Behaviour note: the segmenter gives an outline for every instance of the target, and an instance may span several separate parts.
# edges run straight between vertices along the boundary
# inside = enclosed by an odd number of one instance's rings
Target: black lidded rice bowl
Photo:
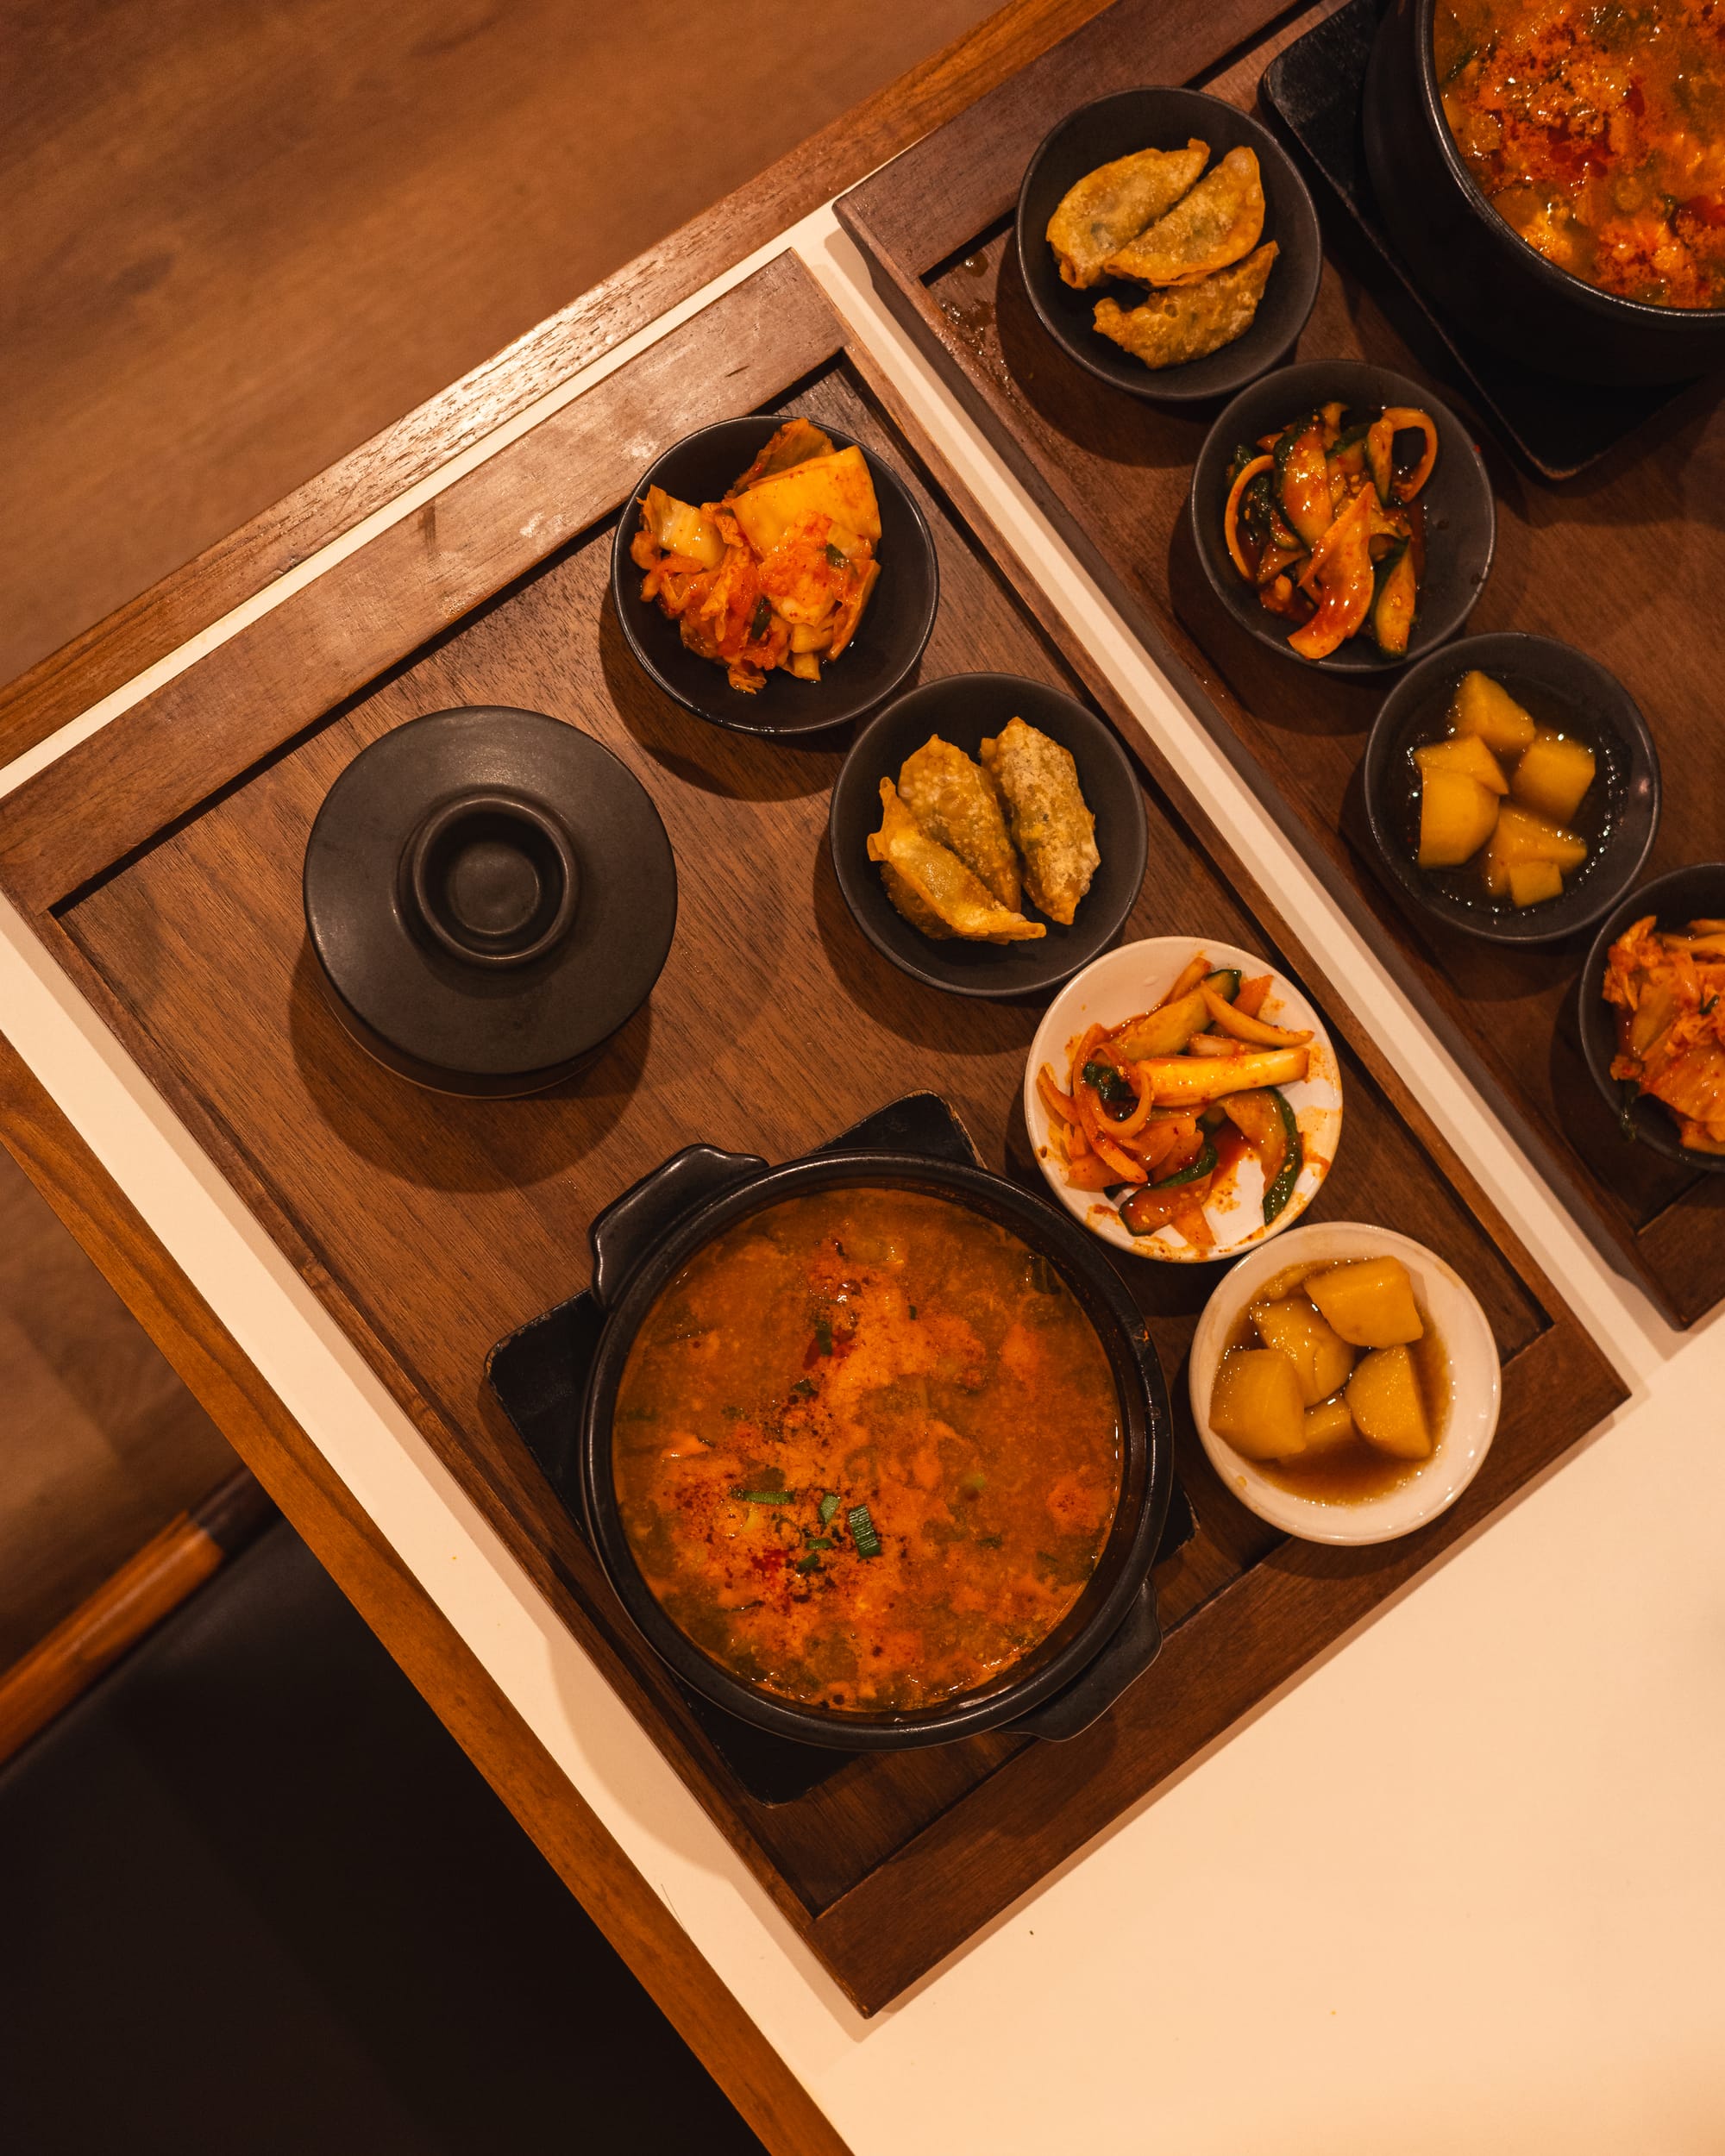
[[[1638,1094],[1631,1084],[1611,1077],[1611,1065],[1617,1049],[1616,1007],[1606,1001],[1602,992],[1610,947],[1635,921],[1652,914],[1657,928],[1678,929],[1694,918],[1725,918],[1725,861],[1673,870],[1628,893],[1601,924],[1578,978],[1577,1018],[1584,1059],[1599,1094],[1622,1125],[1625,1144],[1634,1143],[1702,1174],[1725,1175],[1725,1156],[1698,1152],[1680,1144],[1673,1113],[1657,1099]]]
[[[1363,802],[1380,875],[1406,904],[1453,928],[1495,943],[1527,946],[1563,942],[1596,924],[1641,872],[1656,836],[1663,797],[1658,752],[1645,718],[1627,689],[1602,664],[1567,644],[1521,632],[1499,632],[1463,638],[1433,653],[1402,677],[1381,706],[1368,737],[1360,772]],[[1405,819],[1408,758],[1465,673],[1483,671],[1519,699],[1568,718],[1596,755],[1609,822],[1589,862],[1558,899],[1524,910],[1477,905],[1433,880],[1414,858],[1417,833]]]
[[[822,425],[837,448],[861,448],[873,481],[881,517],[880,573],[851,644],[811,683],[775,667],[753,694],[731,686],[724,666],[700,656],[683,644],[678,624],[642,594],[643,574],[629,552],[639,523],[639,503],[651,485],[696,505],[718,499],[747,468],[783,419],[767,414],[718,422],[687,436],[662,453],[640,476],[620,512],[612,546],[612,599],[624,637],[636,661],[663,692],[696,715],[733,731],[776,737],[821,734],[864,716],[896,692],[913,673],[932,633],[938,602],[939,576],[935,544],[923,513],[905,483],[877,454],[837,428]]]
[[[1241,392],[1214,422],[1195,464],[1188,502],[1192,536],[1205,577],[1236,626],[1296,666],[1347,674],[1383,674],[1410,663],[1453,636],[1465,624],[1489,576],[1496,543],[1495,502],[1490,477],[1467,427],[1442,401],[1406,375],[1367,362],[1338,360],[1302,363],[1270,374]],[[1425,507],[1427,566],[1408,650],[1400,655],[1383,654],[1364,630],[1325,658],[1308,661],[1290,648],[1287,619],[1265,609],[1228,555],[1224,527],[1231,465],[1236,447],[1247,446],[1327,402],[1338,399],[1356,411],[1410,404],[1428,412],[1437,429],[1440,451],[1431,475],[1418,498]]]
[[[626,1194],[593,1221],[593,1294],[605,1315],[580,1413],[580,1479],[588,1538],[632,1623],[673,1672],[722,1709],[786,1739],[851,1751],[899,1749],[948,1742],[1014,1723],[1026,1734],[1074,1735],[1152,1659],[1158,1642],[1150,1575],[1172,1489],[1172,1427],[1164,1383],[1143,1318],[1095,1241],[1043,1200],[988,1172],[915,1154],[824,1151],[772,1169],[759,1159],[690,1147]],[[986,1685],[914,1713],[858,1714],[792,1702],[738,1678],[697,1647],[666,1613],[642,1577],[624,1526],[612,1468],[612,1413],[630,1347],[661,1292],[692,1257],[736,1223],[791,1198],[838,1187],[907,1189],[956,1203],[1001,1225],[1053,1265],[1095,1329],[1115,1377],[1121,1429],[1121,1489],[1115,1519],[1095,1574],[1064,1620],[1048,1638]]]
[[[1190,402],[1226,396],[1277,363],[1297,341],[1315,302],[1322,264],[1320,230],[1308,191],[1289,155],[1259,122],[1217,97],[1184,88],[1145,87],[1101,97],[1066,116],[1046,136],[1031,160],[1020,187],[1016,221],[1017,242],[1026,293],[1040,323],[1070,356],[1095,377],[1134,396],[1155,401]],[[1155,371],[1096,331],[1091,317],[1095,302],[1104,292],[1149,294],[1114,279],[1082,291],[1065,285],[1045,235],[1049,219],[1070,189],[1096,166],[1148,147],[1182,149],[1193,136],[1208,141],[1211,166],[1236,147],[1251,147],[1258,157],[1266,204],[1262,241],[1275,241],[1279,250],[1253,321],[1241,336],[1204,358]]]
[[[1433,43],[1436,0],[1392,0],[1377,34],[1366,82],[1363,120],[1366,160],[1379,211],[1417,285],[1442,310],[1492,345],[1540,373],[1609,385],[1639,385],[1684,381],[1725,365],[1725,310],[1663,307],[1602,291],[1554,264],[1515,233],[1477,186],[1462,160],[1444,114]]]

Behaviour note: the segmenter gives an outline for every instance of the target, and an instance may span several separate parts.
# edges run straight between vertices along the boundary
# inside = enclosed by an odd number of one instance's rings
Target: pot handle
[[[602,1310],[612,1309],[637,1266],[681,1219],[726,1188],[764,1172],[768,1164],[761,1156],[728,1153],[704,1144],[682,1149],[612,1202],[593,1219],[588,1232],[594,1261],[590,1292]]]
[[[1057,1742],[1076,1737],[1100,1718],[1151,1665],[1163,1645],[1154,1581],[1148,1576],[1115,1633],[1084,1671],[1066,1688],[1006,1726],[1008,1732]]]

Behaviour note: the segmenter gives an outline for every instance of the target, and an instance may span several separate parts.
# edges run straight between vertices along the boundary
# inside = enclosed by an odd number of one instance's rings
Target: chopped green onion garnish
[[[819,1509],[822,1526],[829,1526],[839,1508],[843,1501],[837,1494],[828,1493],[821,1498]]]
[[[806,1573],[821,1568],[821,1560],[817,1553],[812,1552],[795,1560],[794,1569],[800,1573]]]
[[[803,1376],[796,1381],[790,1388],[793,1397],[802,1399],[812,1398],[817,1389],[815,1382],[808,1376]]]
[[[833,1539],[829,1537],[823,1537],[810,1535],[806,1532],[806,1543],[810,1549],[829,1549],[834,1546]]]
[[[816,1321],[814,1331],[818,1351],[824,1356],[831,1356],[833,1349],[833,1335],[831,1322],[824,1318]]]
[[[846,1523],[859,1555],[866,1558],[876,1557],[882,1554],[882,1546],[873,1522],[869,1508],[866,1504],[850,1508],[846,1515]]]
[[[825,547],[825,554],[830,565],[837,568],[844,568],[849,567],[849,558],[835,545],[829,542]]]
[[[787,1489],[753,1491],[738,1489],[731,1493],[736,1501],[751,1503],[781,1505],[792,1502],[795,1493]]]

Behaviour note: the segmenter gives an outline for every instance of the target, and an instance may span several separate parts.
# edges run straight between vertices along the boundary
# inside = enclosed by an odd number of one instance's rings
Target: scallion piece
[[[866,1504],[851,1507],[846,1514],[846,1524],[859,1555],[865,1558],[877,1557],[882,1554],[882,1545],[873,1522],[869,1508]]]
[[[818,1553],[812,1551],[795,1560],[794,1568],[799,1574],[805,1574],[821,1568],[821,1561]]]
[[[837,1494],[828,1493],[821,1498],[819,1509],[821,1526],[830,1526],[835,1515],[841,1507],[842,1500]]]
[[[795,1493],[787,1489],[752,1491],[738,1489],[732,1491],[731,1495],[736,1501],[751,1503],[781,1505],[792,1502]]]

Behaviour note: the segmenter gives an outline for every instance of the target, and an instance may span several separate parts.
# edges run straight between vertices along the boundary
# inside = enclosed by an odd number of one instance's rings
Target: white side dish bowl
[[[1342,1094],[1339,1062],[1321,1020],[1298,987],[1258,956],[1224,943],[1186,936],[1142,940],[1107,953],[1074,977],[1049,1006],[1031,1046],[1023,1088],[1024,1112],[1032,1149],[1052,1191],[1074,1217],[1113,1247],[1142,1257],[1176,1263],[1223,1262],[1281,1233],[1307,1209],[1333,1161],[1341,1134]],[[1271,1223],[1263,1221],[1264,1176],[1258,1161],[1248,1153],[1203,1212],[1215,1242],[1208,1249],[1193,1245],[1170,1226],[1137,1237],[1126,1227],[1109,1195],[1069,1187],[1051,1132],[1051,1117],[1035,1082],[1041,1065],[1050,1063],[1063,1088],[1072,1047],[1093,1023],[1111,1028],[1158,1005],[1195,954],[1202,950],[1214,968],[1238,968],[1247,979],[1270,973],[1273,983],[1260,1013],[1267,1021],[1291,1030],[1311,1030],[1308,1077],[1280,1089],[1295,1114],[1305,1161],[1287,1203]]]
[[[1196,1428],[1210,1462],[1232,1495],[1270,1523],[1304,1540],[1363,1545],[1396,1539],[1431,1520],[1455,1501],[1478,1472],[1496,1432],[1501,1405],[1501,1359],[1494,1336],[1478,1300],[1453,1269],[1426,1247],[1390,1230],[1364,1223],[1324,1223],[1306,1225],[1272,1248],[1255,1250],[1233,1267],[1213,1294],[1201,1317],[1189,1359],[1190,1401]],[[1294,1494],[1214,1432],[1207,1413],[1221,1357],[1246,1309],[1270,1280],[1291,1268],[1385,1257],[1399,1257],[1411,1277],[1416,1302],[1442,1343],[1448,1365],[1450,1404],[1433,1454],[1396,1488],[1380,1495],[1352,1501],[1317,1499]]]

